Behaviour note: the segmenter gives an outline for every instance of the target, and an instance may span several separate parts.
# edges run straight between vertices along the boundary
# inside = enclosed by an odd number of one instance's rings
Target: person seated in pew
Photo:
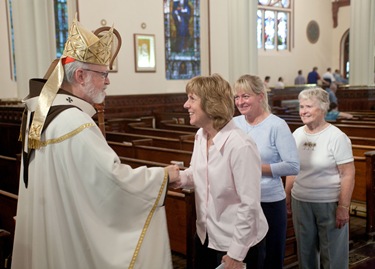
[[[42,79],[30,79],[30,94],[25,98],[26,107],[24,114],[21,133],[23,148],[22,164],[12,264],[12,269],[47,269],[88,268],[92,269],[155,268],[172,269],[172,265],[164,202],[169,182],[174,182],[179,176],[179,168],[175,166],[148,168],[144,166],[136,169],[121,163],[120,159],[108,145],[102,133],[91,117],[96,113],[93,105],[104,101],[106,88],[110,83],[108,76],[108,65],[111,57],[113,34],[113,28],[99,38],[89,30],[82,27],[75,18],[71,26],[63,54],[47,81]]]
[[[334,103],[338,104],[338,100],[336,95],[337,89],[337,85],[334,83],[332,83],[327,87],[324,89],[327,91],[329,95],[329,99],[330,103]]]
[[[335,126],[325,121],[324,117],[329,106],[329,100],[328,93],[320,87],[306,89],[300,92],[298,97],[300,105],[299,113],[304,125],[295,130],[293,134],[296,142],[300,160],[300,173],[296,176],[287,176],[286,183],[287,206],[293,213],[293,221],[298,251],[298,259],[300,268],[349,268],[349,231],[348,227],[349,217],[349,210],[354,184],[355,168],[351,142],[347,135]]]
[[[336,103],[335,102],[331,102],[328,110],[326,115],[325,116],[325,120],[328,121],[334,121],[338,119],[352,119],[353,117],[353,115],[349,113],[345,112],[342,112],[338,111],[338,107]]]
[[[210,76],[198,76],[190,80],[185,87],[188,98],[184,105],[190,116],[190,124],[200,127],[196,135],[190,167],[180,173],[180,180],[170,186],[177,188],[184,187],[194,187],[196,206],[196,226],[197,234],[195,240],[195,269],[214,269],[223,262],[226,269],[242,268],[242,261],[246,264],[248,268],[263,268],[264,255],[257,248],[264,243],[264,238],[268,229],[268,225],[260,204],[260,189],[261,165],[259,152],[253,139],[247,135],[234,124],[233,117],[234,111],[233,94],[230,84],[217,73]]]
[[[240,77],[234,84],[235,98],[235,104],[242,115],[234,117],[235,124],[252,138],[256,143],[261,155],[262,167],[261,190],[261,205],[269,226],[269,230],[266,237],[265,251],[265,269],[282,269],[284,262],[286,238],[287,226],[287,213],[284,186],[281,177],[289,175],[296,175],[299,171],[299,159],[295,141],[289,128],[286,122],[275,115],[271,114],[268,102],[268,96],[262,81],[259,77],[247,74]]]
[[[285,86],[284,82],[283,77],[279,77],[278,80],[275,85],[274,89],[284,89],[285,87]]]
[[[333,75],[335,79],[336,84],[340,85],[343,84],[348,84],[348,79],[344,78],[341,74],[339,69],[336,69],[334,73],[333,74]]]

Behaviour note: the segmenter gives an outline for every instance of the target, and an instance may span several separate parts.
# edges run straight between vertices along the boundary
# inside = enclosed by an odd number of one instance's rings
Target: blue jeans
[[[286,200],[285,199],[275,202],[262,202],[261,205],[269,226],[269,229],[266,236],[265,252],[265,256],[264,269],[282,269],[283,267],[285,252],[286,237],[287,223],[287,219]]]

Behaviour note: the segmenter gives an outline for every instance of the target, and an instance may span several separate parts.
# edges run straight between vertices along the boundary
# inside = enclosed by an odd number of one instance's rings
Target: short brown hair
[[[234,97],[232,89],[228,81],[227,81],[218,74],[214,74],[210,76],[198,76],[193,78],[187,83],[186,88],[186,94],[196,94],[201,100],[201,108],[209,117],[213,119],[213,126],[215,130],[219,130],[225,126],[232,118],[234,114]]]

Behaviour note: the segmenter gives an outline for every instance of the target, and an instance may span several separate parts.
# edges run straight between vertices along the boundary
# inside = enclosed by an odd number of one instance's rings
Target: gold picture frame
[[[135,72],[156,72],[156,64],[155,41],[155,35],[149,34],[134,34],[134,42],[135,64]]]

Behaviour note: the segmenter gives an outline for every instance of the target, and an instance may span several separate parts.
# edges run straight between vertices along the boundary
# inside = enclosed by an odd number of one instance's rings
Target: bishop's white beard
[[[106,96],[106,93],[104,91],[100,91],[102,92],[96,93],[95,96],[93,92],[94,97],[93,95],[92,97],[93,103],[95,103],[99,104],[103,102]],[[89,93],[90,96],[91,92],[91,90]]]
[[[88,91],[87,92],[87,98],[92,102],[90,103],[95,103],[99,104],[103,102],[105,98],[106,94],[104,90],[105,90],[105,88],[102,90],[97,89],[91,79],[92,78],[88,79],[87,79],[86,83]]]

